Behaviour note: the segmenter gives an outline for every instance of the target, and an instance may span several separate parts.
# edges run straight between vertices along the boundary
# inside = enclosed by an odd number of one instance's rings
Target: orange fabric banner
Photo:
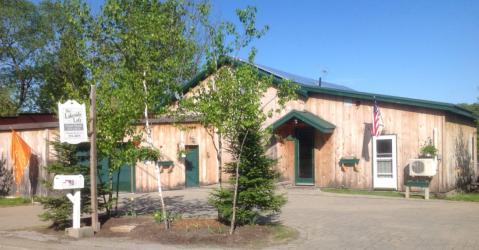
[[[31,148],[12,128],[12,129],[11,155],[14,165],[13,174],[17,176],[14,181],[17,185],[21,182],[23,171],[27,164],[30,158],[31,154]]]

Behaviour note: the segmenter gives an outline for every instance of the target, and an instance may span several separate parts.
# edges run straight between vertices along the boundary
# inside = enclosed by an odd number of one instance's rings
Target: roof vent
[[[319,81],[319,85],[321,88],[322,82],[322,80],[320,76]]]

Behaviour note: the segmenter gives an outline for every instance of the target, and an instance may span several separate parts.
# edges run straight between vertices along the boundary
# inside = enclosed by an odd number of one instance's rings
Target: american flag
[[[374,110],[372,118],[372,121],[371,132],[373,136],[379,136],[380,133],[379,128],[379,118],[381,114],[380,110],[378,106],[375,97],[374,99]]]

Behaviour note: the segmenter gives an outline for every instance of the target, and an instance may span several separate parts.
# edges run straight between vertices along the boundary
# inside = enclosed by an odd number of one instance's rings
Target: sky
[[[344,85],[357,91],[451,103],[478,103],[479,91],[479,1],[458,0],[454,1],[408,1],[404,0],[398,1],[284,1],[248,0],[222,1],[216,0],[215,7],[221,10],[222,18],[240,25],[235,13],[236,8],[246,8],[249,4],[258,8],[256,23],[258,27],[269,25],[270,29],[265,36],[252,43],[259,52],[256,57],[255,62],[266,66],[313,79],[321,77],[323,81]],[[246,58],[250,49],[240,51],[239,57]],[[328,70],[324,74],[317,66]]]
[[[254,62],[270,67],[305,77],[343,85],[358,91],[372,93],[451,103],[478,103],[479,91],[479,1],[475,0],[422,0],[418,1],[408,0],[395,1],[391,0],[341,0],[337,1],[309,0],[214,0],[214,9],[221,14],[221,18],[241,26],[234,10],[252,5],[257,7],[256,23],[259,28],[269,24],[270,29],[267,34],[251,44],[259,51]],[[95,9],[104,2],[100,0],[86,0]],[[239,57],[247,59],[249,48],[240,51]],[[328,70],[324,74],[317,66]]]

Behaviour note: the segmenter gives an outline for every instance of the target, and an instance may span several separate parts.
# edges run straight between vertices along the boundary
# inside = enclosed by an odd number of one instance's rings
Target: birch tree
[[[101,152],[110,159],[109,166],[111,183],[113,171],[122,165],[124,161],[132,160],[131,153],[133,140],[125,141],[125,138],[134,138],[137,134],[136,127],[142,118],[146,120],[145,130],[147,147],[153,148],[153,144],[149,121],[152,104],[179,90],[184,78],[190,77],[195,66],[193,59],[198,46],[193,38],[195,31],[193,24],[197,17],[188,10],[196,8],[196,4],[192,2],[183,2],[172,0],[163,2],[158,0],[146,1],[133,1],[107,0],[101,9],[101,13],[95,16],[90,15],[88,6],[84,2],[78,1],[66,1],[65,4],[68,8],[71,15],[70,19],[72,23],[77,23],[79,28],[86,30],[86,36],[79,43],[85,52],[83,61],[90,73],[89,82],[98,85],[97,107],[98,121],[98,145]],[[159,196],[164,211],[164,204],[161,189],[161,179],[159,167],[155,164],[157,175]],[[202,2],[197,5],[207,4],[207,2]],[[121,150],[116,150],[119,143]],[[160,110],[158,116],[165,110]]]

